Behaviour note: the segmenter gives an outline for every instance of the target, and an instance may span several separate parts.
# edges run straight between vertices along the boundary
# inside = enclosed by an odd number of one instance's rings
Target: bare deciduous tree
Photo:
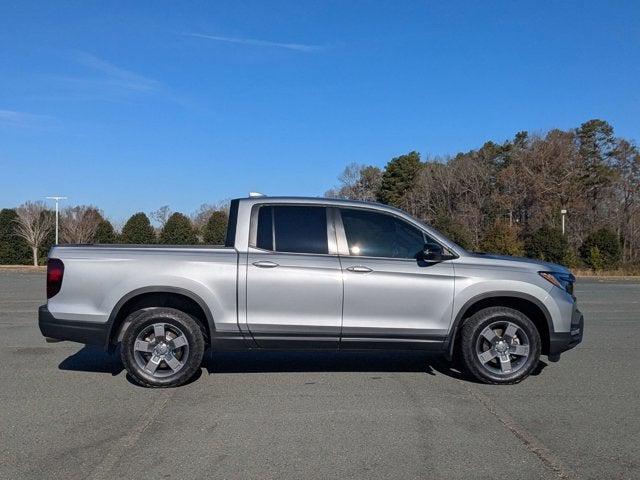
[[[96,231],[100,222],[103,218],[98,209],[91,206],[79,205],[81,206],[69,207],[65,208],[62,212],[60,226],[60,238],[63,243],[88,244],[94,242]]]
[[[618,139],[616,151],[613,156],[613,164],[617,174],[615,194],[616,200],[613,204],[617,207],[615,213],[619,227],[618,232],[622,239],[623,261],[628,262],[637,261],[638,252],[640,245],[640,195],[640,153],[635,145],[623,139]]]
[[[344,198],[356,200],[373,201],[376,199],[376,194],[379,188],[382,177],[382,172],[378,167],[360,165],[353,163],[347,166],[341,174],[338,179],[341,185],[337,188],[332,189],[326,192],[324,196],[338,198]]]
[[[191,216],[191,220],[194,227],[199,233],[205,225],[207,223],[213,212],[222,211],[228,214],[229,208],[229,200],[222,200],[212,204],[207,203],[203,203]]]
[[[151,218],[159,223],[160,229],[164,228],[168,219],[171,215],[172,212],[169,205],[165,205],[150,213]]]
[[[55,224],[55,220],[53,214],[48,210],[43,202],[27,202],[16,209],[17,216],[15,231],[16,235],[24,239],[31,248],[33,255],[33,265],[37,267],[38,261],[38,250],[45,240],[47,236],[53,229]]]

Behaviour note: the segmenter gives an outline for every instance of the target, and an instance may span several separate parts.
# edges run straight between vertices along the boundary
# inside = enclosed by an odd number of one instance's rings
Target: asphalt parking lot
[[[34,478],[224,478],[228,479],[423,478],[579,478],[640,479],[640,281],[578,281],[576,292],[586,319],[584,344],[565,354],[559,363],[543,362],[537,373],[519,385],[499,387],[474,384],[441,360],[416,353],[283,353],[275,352],[214,354],[193,383],[173,390],[147,390],[129,382],[117,357],[73,343],[46,344],[37,329],[37,306],[44,302],[44,274],[0,271],[0,479]]]

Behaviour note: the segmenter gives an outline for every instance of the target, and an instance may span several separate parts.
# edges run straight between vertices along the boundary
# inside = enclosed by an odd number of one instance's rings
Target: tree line
[[[514,138],[501,144],[489,140],[480,148],[448,157],[423,160],[418,152],[410,152],[392,159],[382,170],[374,166],[351,164],[339,177],[340,184],[325,194],[331,197],[377,201],[400,208],[434,227],[467,249],[492,253],[523,255],[577,267],[588,267],[596,270],[625,268],[637,270],[640,263],[640,153],[632,141],[615,136],[613,127],[605,121],[594,118],[571,130],[554,129],[544,134],[517,133]],[[562,211],[566,212],[565,234],[561,231]]]
[[[204,204],[191,218],[180,212],[172,212],[167,205],[151,213],[151,217],[161,225],[157,228],[152,225],[149,217],[143,212],[134,213],[124,224],[121,230],[117,231],[111,223],[97,207],[83,205],[64,208],[60,213],[59,223],[59,244],[150,244],[183,245],[205,244],[218,245],[224,243],[229,214],[224,206],[213,206]],[[16,209],[0,209],[0,264],[31,264],[36,265],[44,263],[48,252],[55,242],[55,214],[42,202],[27,202]]]
[[[350,164],[339,177],[339,185],[327,192],[325,196],[381,202],[400,208],[434,227],[468,250],[514,255],[524,255],[574,267],[586,267],[597,270],[622,268],[636,271],[640,266],[640,153],[632,141],[615,136],[613,127],[605,121],[594,118],[571,130],[554,129],[544,134],[517,133],[513,139],[500,143],[488,141],[480,148],[448,157],[424,159],[415,151],[392,158],[383,169],[374,166]],[[225,203],[213,206],[205,204],[190,217],[164,206],[149,214],[160,227],[154,228],[145,212],[135,213],[118,232],[97,207],[75,206],[61,210],[60,243],[205,244],[223,244],[228,219]],[[0,210],[0,264],[41,263],[54,241],[54,213],[41,202],[28,202],[18,207]],[[561,231],[562,211],[566,212],[565,233]]]

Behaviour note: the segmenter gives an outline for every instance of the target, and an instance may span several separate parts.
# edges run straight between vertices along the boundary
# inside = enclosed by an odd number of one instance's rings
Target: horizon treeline
[[[119,230],[106,218],[101,210],[94,206],[78,205],[61,209],[59,219],[59,244],[143,244],[188,245],[200,244],[219,245],[224,243],[228,220],[228,208],[225,201],[215,205],[203,204],[191,217],[179,212],[172,212],[169,206],[165,205],[147,215],[143,212],[134,213]],[[0,209],[0,264],[14,265],[18,264],[43,264],[50,249],[55,243],[55,212],[42,202],[27,202],[16,209]],[[151,219],[157,221],[158,227],[152,226]]]
[[[596,270],[637,269],[640,262],[640,153],[633,141],[615,136],[613,127],[605,121],[594,118],[571,130],[554,129],[543,135],[520,132],[502,144],[487,140],[480,148],[449,157],[423,161],[419,153],[414,151],[394,158],[382,169],[372,166],[351,164],[347,167],[339,178],[340,184],[325,195],[333,197],[377,201],[397,207],[431,225],[468,250],[513,255],[522,255],[576,267],[586,267]],[[565,233],[562,232],[562,211],[565,211]]]
[[[605,121],[594,118],[571,130],[554,129],[543,135],[520,132],[502,144],[487,140],[480,148],[449,157],[423,160],[418,152],[413,151],[390,160],[384,168],[367,165],[349,164],[339,177],[339,185],[325,193],[327,197],[375,201],[398,207],[435,228],[468,250],[513,255],[523,255],[570,266],[604,270],[616,269],[637,270],[640,264],[640,153],[633,141],[615,136],[613,127]],[[226,201],[215,205],[203,205],[191,216],[162,207],[148,215],[141,211],[131,216],[118,232],[97,207],[80,205],[62,209],[60,220],[60,243],[223,244],[228,219]],[[54,240],[53,213],[43,202],[28,202],[18,207],[0,210],[0,264],[22,264],[42,262]],[[561,231],[564,210],[565,232]],[[159,225],[153,228],[150,217]]]

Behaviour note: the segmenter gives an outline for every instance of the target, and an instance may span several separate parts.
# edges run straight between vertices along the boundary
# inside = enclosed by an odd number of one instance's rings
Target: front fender
[[[493,298],[509,298],[529,301],[541,310],[545,318],[549,334],[554,333],[553,318],[548,305],[549,291],[546,285],[510,278],[482,280],[475,278],[463,278],[457,277],[452,320],[444,347],[450,359],[453,354],[454,343],[462,321],[465,317],[467,312],[478,302]]]

